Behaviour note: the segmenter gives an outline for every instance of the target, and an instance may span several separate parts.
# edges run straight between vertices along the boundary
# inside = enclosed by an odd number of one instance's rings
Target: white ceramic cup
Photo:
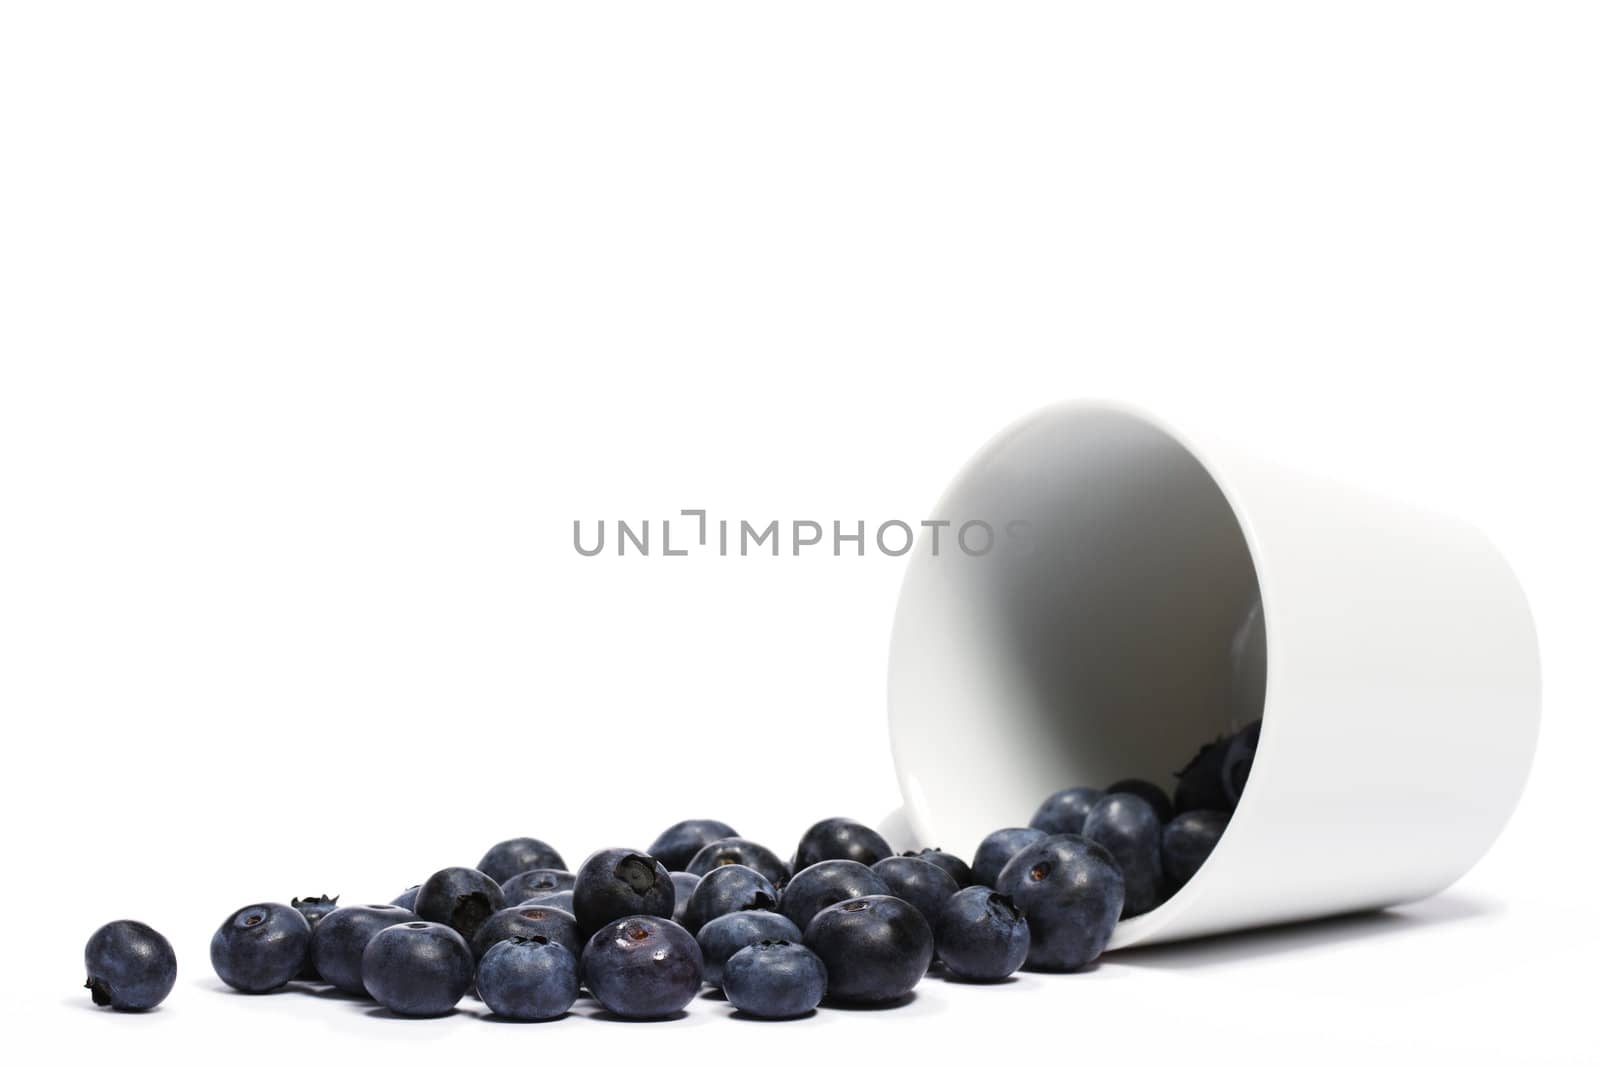
[[[1123,407],[1074,402],[1027,416],[990,441],[957,477],[935,514],[958,522],[982,518],[998,530],[1021,519],[1029,552],[1004,539],[982,557],[951,549],[948,528],[939,555],[923,540],[912,554],[893,628],[888,690],[892,749],[905,806],[884,827],[899,846],[934,845],[968,856],[993,828],[1026,825],[1038,802],[1059,788],[1142,776],[1167,786],[1200,744],[1264,717],[1251,777],[1225,835],[1196,877],[1158,909],[1119,924],[1111,949],[1381,907],[1422,898],[1449,886],[1484,854],[1510,816],[1526,780],[1538,731],[1540,681],[1536,635],[1525,597],[1505,561],[1476,528],[1412,506],[1295,472]]]

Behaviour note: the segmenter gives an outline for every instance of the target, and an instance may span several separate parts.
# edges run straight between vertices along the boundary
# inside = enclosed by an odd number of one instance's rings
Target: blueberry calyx
[[[619,861],[613,871],[614,876],[627,884],[634,893],[641,896],[649,892],[656,884],[656,875],[654,869],[654,862],[646,857],[636,854],[629,854]]]
[[[1033,866],[1029,871],[1029,878],[1036,882],[1044,880],[1050,873],[1051,869],[1051,864],[1045,862],[1041,862]]]
[[[110,1005],[111,999],[109,987],[103,980],[97,977],[89,976],[83,986],[90,990],[92,1002],[97,1006],[103,1007]]]
[[[868,909],[871,906],[869,902],[858,899],[852,899],[842,905],[842,910],[850,912],[855,912]]]
[[[458,929],[477,930],[495,910],[486,894],[478,891],[458,895],[455,899],[455,905],[451,912],[451,920],[448,925]]]
[[[1004,922],[1016,922],[1022,918],[1022,913],[1010,896],[993,891],[988,897],[986,903],[987,908],[992,915]]]

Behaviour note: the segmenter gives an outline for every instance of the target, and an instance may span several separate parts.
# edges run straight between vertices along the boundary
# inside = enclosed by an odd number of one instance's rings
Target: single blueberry
[[[421,919],[449,926],[470,941],[491,915],[505,906],[505,900],[497,882],[488,874],[473,868],[451,867],[436,872],[421,886],[416,899],[415,912]]]
[[[1124,908],[1124,879],[1115,859],[1102,845],[1075,835],[1054,835],[1028,846],[1012,858],[1002,871],[995,888],[1013,902],[1027,920],[1031,942],[1025,963],[1034,970],[1075,971],[1094,961],[1104,949]]]
[[[879,1003],[897,1000],[907,995],[926,973],[934,954],[933,934],[922,914],[914,906],[893,896],[873,895],[844,900],[818,912],[805,929],[804,942],[823,962],[828,978],[827,997],[843,1002]]]
[[[805,831],[796,850],[792,866],[795,874],[816,863],[828,860],[851,860],[869,866],[895,853],[882,836],[868,826],[847,818],[836,817],[819,821]]]
[[[938,957],[952,976],[969,981],[998,981],[1007,977],[1024,964],[1030,947],[1030,930],[1021,911],[1008,896],[983,886],[974,886],[960,891],[946,900],[934,928]]]
[[[587,935],[615,920],[626,916],[647,915],[670,918],[674,909],[675,889],[668,871],[650,856],[626,849],[613,848],[595,852],[580,866],[573,890],[573,912],[582,931]]]
[[[674,888],[674,907],[672,920],[683,926],[690,900],[701,879],[685,871],[678,870],[669,872]]]
[[[750,868],[734,864],[714,868],[701,879],[690,898],[682,925],[692,933],[696,933],[706,922],[731,912],[747,910],[775,910],[778,904],[779,893],[766,878]]]
[[[991,832],[981,841],[972,863],[975,884],[994,887],[1001,870],[1017,853],[1049,836],[1045,831],[1032,828],[1006,828]]]
[[[648,915],[634,915],[614,921],[595,932],[585,947],[581,962],[586,985],[605,1009],[623,1018],[657,1018],[675,1015],[698,993],[703,975],[703,960],[696,939],[672,920]]]
[[[722,980],[722,970],[728,959],[739,950],[764,940],[801,940],[803,933],[793,922],[777,912],[765,911],[746,911],[727,914],[711,920],[700,928],[696,938],[702,952],[705,981],[720,987]]]
[[[1104,794],[1102,790],[1086,787],[1074,787],[1060,790],[1045,799],[1034,813],[1029,825],[1048,834],[1079,833],[1090,810]]]
[[[489,849],[477,865],[477,869],[499,883],[525,871],[540,869],[566,870],[567,866],[559,852],[543,841],[535,838],[523,837],[500,842]]]
[[[338,908],[338,896],[330,897],[324,894],[315,897],[299,898],[292,898],[291,905],[305,917],[314,932],[322,918]],[[320,977],[308,951],[306,961],[298,975],[298,979],[316,981]]]
[[[803,931],[815,915],[827,907],[851,898],[890,894],[890,887],[871,868],[856,861],[840,859],[815,863],[798,872],[781,892],[778,910]]]
[[[540,904],[531,904],[505,908],[495,913],[480,929],[471,943],[475,959],[482,960],[496,944],[514,937],[532,938],[539,937],[565,946],[575,959],[580,958],[584,942],[574,916],[570,912]]]
[[[362,976],[362,958],[368,943],[379,931],[400,923],[419,921],[415,912],[393,905],[343,906],[321,920],[311,935],[309,956],[323,981],[347,993],[365,996],[366,990]]]
[[[1228,747],[1228,738],[1219,738],[1202,746],[1191,760],[1177,774],[1177,783],[1174,793],[1174,809],[1179,813],[1191,810],[1232,810],[1233,805],[1224,786],[1223,776]]]
[[[1230,802],[1230,809],[1238,804],[1252,768],[1261,728],[1261,720],[1257,719],[1239,731],[1229,740],[1222,764],[1222,783],[1224,793]]]
[[[919,858],[940,867],[950,874],[960,888],[965,888],[974,884],[974,874],[972,868],[962,858],[935,847],[906,852],[902,855]]]
[[[410,886],[390,902],[392,906],[403,908],[407,910],[414,911],[417,896],[421,888],[421,884]]]
[[[1209,856],[1229,823],[1229,815],[1223,812],[1194,810],[1182,813],[1163,829],[1161,850],[1163,870],[1173,892],[1187,883]]]
[[[372,937],[363,954],[362,975],[367,992],[389,1011],[402,1016],[435,1016],[449,1013],[472,985],[475,967],[471,950],[459,931],[441,923],[418,921],[389,926]]]
[[[782,886],[790,876],[789,867],[771,850],[755,842],[739,837],[728,837],[713,842],[703,847],[691,860],[687,868],[688,872],[702,877],[715,867],[731,864],[738,864],[752,868],[764,876],[775,886]]]
[[[502,896],[506,902],[516,902],[569,889],[575,884],[576,876],[571,872],[550,868],[522,872],[501,883]]]
[[[681,821],[670,826],[659,835],[647,851],[670,871],[685,871],[696,854],[707,845],[719,840],[738,837],[737,831],[725,823],[708,819],[691,819]]]
[[[173,948],[164,936],[146,924],[131,920],[118,920],[102,926],[91,935],[85,947],[86,988],[90,990],[93,1004],[121,1011],[144,1011],[154,1008],[164,1000],[176,982],[176,960]]]
[[[890,894],[912,904],[921,912],[931,928],[935,926],[944,903],[960,889],[954,879],[942,868],[917,857],[892,856],[875,864],[870,868],[888,886]]]
[[[266,992],[283,986],[299,973],[307,955],[311,934],[309,923],[297,909],[280,903],[260,903],[241,908],[224,921],[214,934],[210,946],[211,963],[219,978],[234,989],[253,993]]]
[[[579,994],[579,960],[567,946],[542,935],[528,937],[519,936],[497,942],[483,957],[478,967],[476,979],[478,994],[491,1011],[505,1018],[536,1021],[558,1018],[570,1009]]]
[[[1164,824],[1173,818],[1174,811],[1172,802],[1168,795],[1159,785],[1144,779],[1130,778],[1113,783],[1105,789],[1105,794],[1118,793],[1130,794],[1144,800],[1151,808],[1160,823]],[[1068,830],[1054,832],[1081,832],[1081,826],[1078,831]]]
[[[1085,823],[1082,836],[1105,847],[1115,859],[1123,875],[1125,894],[1122,917],[1130,918],[1151,910],[1162,902],[1165,886],[1161,863],[1162,824],[1148,803],[1134,794],[1111,793],[1098,802]]]
[[[722,988],[729,1002],[739,1011],[758,1018],[779,1019],[795,1018],[812,1012],[821,1001],[827,989],[827,971],[821,959],[804,945],[783,939],[767,939],[736,952],[724,966]]]

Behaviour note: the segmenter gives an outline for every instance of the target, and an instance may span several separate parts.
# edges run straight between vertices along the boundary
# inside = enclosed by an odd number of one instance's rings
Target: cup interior
[[[969,853],[994,828],[1025,825],[1041,799],[1063,786],[1105,786],[1121,778],[1144,777],[1171,792],[1178,772],[1202,744],[1232,732],[1262,714],[1266,666],[1266,639],[1256,570],[1243,529],[1225,494],[1198,458],[1172,434],[1139,415],[1109,408],[1075,406],[1042,412],[1002,434],[968,465],[937,510],[956,523],[978,518],[1009,534],[981,558],[919,546],[903,591],[891,657],[890,709],[895,753],[910,820],[924,843]]]

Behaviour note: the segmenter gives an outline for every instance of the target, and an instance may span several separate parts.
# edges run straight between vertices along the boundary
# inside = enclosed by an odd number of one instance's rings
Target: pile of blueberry
[[[446,867],[386,905],[342,906],[327,896],[249,905],[230,915],[213,935],[209,954],[217,975],[233,989],[259,994],[304,979],[372,999],[399,1016],[446,1015],[472,989],[496,1015],[519,1020],[554,1019],[567,1013],[584,987],[610,1014],[627,1018],[672,1018],[709,982],[739,1011],[762,1019],[806,1016],[821,1002],[889,1004],[905,1000],[936,959],[953,981],[998,981],[1024,965],[1040,971],[1078,971],[1100,956],[1118,920],[1149,911],[1192,877],[1219,839],[1248,777],[1260,722],[1204,747],[1179,774],[1172,797],[1154,783],[1130,778],[1101,789],[1078,787],[1056,792],[1041,804],[1028,826],[996,830],[982,841],[971,863],[934,848],[898,856],[875,830],[846,818],[825,819],[806,831],[789,863],[716,820],[688,820],[667,828],[645,852],[619,848],[598,850],[572,874],[554,848],[532,837],[500,842],[474,868]],[[174,985],[177,962],[168,940],[143,923],[122,920],[96,930],[84,953],[95,1004],[140,1011],[158,1005]]]

